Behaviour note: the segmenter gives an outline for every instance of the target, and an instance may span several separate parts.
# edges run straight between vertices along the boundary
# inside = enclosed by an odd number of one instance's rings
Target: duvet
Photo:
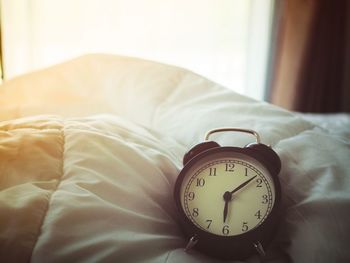
[[[279,176],[282,189],[282,222],[275,239],[268,249],[267,262],[349,262],[350,204],[350,159],[349,126],[336,130],[328,129],[299,115],[263,102],[258,102],[228,90],[196,74],[180,68],[138,59],[106,55],[89,55],[8,81],[0,87],[0,262],[220,262],[193,250],[184,252],[187,241],[180,230],[173,198],[174,183],[181,168],[183,155],[192,146],[202,141],[205,133],[210,129],[227,126],[255,129],[260,135],[263,143],[271,145],[281,158],[282,168]],[[249,142],[250,137],[221,134],[213,137],[222,145],[242,146]],[[259,262],[255,255],[245,262]]]

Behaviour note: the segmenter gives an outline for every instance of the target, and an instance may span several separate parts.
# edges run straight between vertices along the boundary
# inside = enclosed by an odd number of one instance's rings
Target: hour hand
[[[231,191],[226,191],[223,196],[223,198],[225,202],[223,214],[223,218],[224,224],[227,218],[228,212],[228,205],[232,198],[232,196],[233,194],[247,185],[258,176],[256,174],[255,176],[249,179],[238,186],[230,192]]]
[[[231,193],[231,195],[244,187],[257,177],[257,175],[255,175],[255,176],[244,182],[237,187],[229,193]]]

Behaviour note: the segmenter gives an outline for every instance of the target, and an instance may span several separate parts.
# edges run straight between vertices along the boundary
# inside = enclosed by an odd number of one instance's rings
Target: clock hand
[[[230,192],[231,194],[231,195],[247,185],[248,184],[254,179],[258,176],[256,174],[255,176],[246,181],[240,185]]]
[[[231,202],[232,194],[228,191],[226,191],[223,196],[225,202],[223,214],[223,220],[225,224],[225,222],[227,217],[228,211],[228,204],[230,200]]]
[[[248,184],[258,176],[256,174],[255,176],[244,182],[237,187],[235,189],[230,192],[231,191],[226,191],[223,196],[223,198],[225,202],[223,214],[223,220],[225,224],[225,222],[227,217],[228,211],[228,203],[231,201],[233,193],[234,193],[246,186]]]

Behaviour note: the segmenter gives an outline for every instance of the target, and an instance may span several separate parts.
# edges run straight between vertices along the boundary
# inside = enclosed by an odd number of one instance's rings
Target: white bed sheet
[[[271,262],[349,262],[350,254],[348,248],[350,228],[350,188],[349,165],[350,147],[348,133],[336,133],[298,114],[239,95],[187,70],[142,60],[106,55],[90,55],[9,81],[0,88],[0,213],[0,258],[5,261],[34,262],[215,262],[213,259],[194,251],[187,253],[182,250],[186,243],[179,228],[172,193],[183,155],[191,146],[202,141],[206,130],[223,126],[231,126],[254,129],[260,133],[263,142],[272,145],[283,161],[281,170],[283,222],[275,241],[269,250]],[[244,146],[250,138],[222,134],[214,137],[222,145]],[[257,262],[257,257],[251,257],[246,262]]]
[[[348,113],[332,113],[322,114],[308,113],[304,113],[300,115],[308,121],[313,123],[319,127],[322,128],[329,133],[335,136],[339,136],[348,139],[346,140],[350,140],[350,114]]]

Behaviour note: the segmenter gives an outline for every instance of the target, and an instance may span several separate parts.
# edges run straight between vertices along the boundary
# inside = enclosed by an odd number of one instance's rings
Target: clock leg
[[[196,245],[199,240],[197,236],[198,235],[195,235],[191,237],[188,242],[184,250],[185,250],[186,253],[188,251]]]
[[[258,253],[259,254],[260,262],[263,262],[261,263],[265,262],[264,257],[265,259],[266,253],[262,245],[258,240],[257,242],[253,243],[253,245],[255,249]]]

